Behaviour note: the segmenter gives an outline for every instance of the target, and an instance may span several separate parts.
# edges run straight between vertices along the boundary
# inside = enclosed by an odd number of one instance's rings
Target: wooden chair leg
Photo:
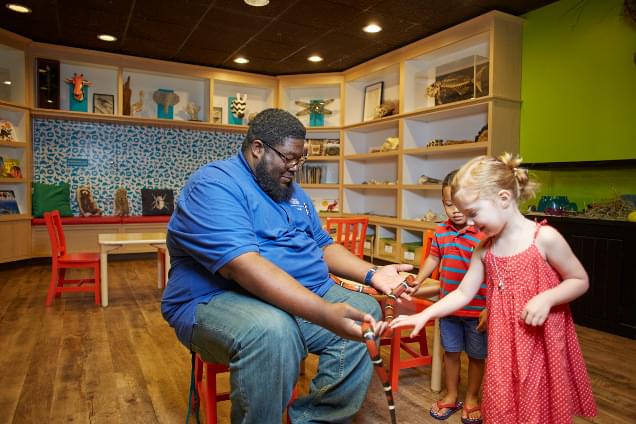
[[[100,305],[101,303],[101,290],[100,271],[100,267],[99,263],[93,267],[94,277],[95,300],[95,305]]]

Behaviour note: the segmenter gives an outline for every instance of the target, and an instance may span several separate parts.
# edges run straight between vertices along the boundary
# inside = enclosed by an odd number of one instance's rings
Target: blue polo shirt
[[[192,175],[181,192],[168,226],[167,243],[171,260],[169,280],[163,296],[161,308],[163,316],[175,330],[180,341],[190,349],[196,305],[207,302],[224,291],[240,288],[236,282],[225,279],[216,272],[233,259],[248,252],[256,252],[284,270],[310,290],[322,297],[333,284],[329,276],[322,249],[333,242],[331,238],[323,229],[319,218],[308,195],[294,182],[294,193],[289,201],[277,203],[261,189],[242,153],[230,159],[211,163],[201,168]]]

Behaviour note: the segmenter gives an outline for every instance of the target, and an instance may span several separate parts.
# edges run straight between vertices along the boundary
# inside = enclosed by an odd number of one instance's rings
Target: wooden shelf
[[[29,221],[33,218],[28,214],[12,214],[10,215],[0,215],[0,222],[11,221],[22,221],[27,220]]]
[[[21,148],[25,148],[28,146],[26,142],[16,141],[0,141],[0,147],[15,148],[19,149]]]
[[[311,184],[303,183],[299,185],[303,188],[308,189],[312,188],[316,189],[320,188],[321,189],[336,189],[340,188],[338,183],[320,184]]]
[[[452,153],[457,153],[486,152],[488,148],[488,141],[483,142],[474,142],[462,144],[456,144],[445,146],[428,147],[420,148],[405,149],[402,154],[414,156],[423,156],[442,155]]]
[[[397,190],[397,184],[345,184],[343,187],[346,189],[363,190]]]
[[[19,184],[26,183],[28,179],[24,178],[16,178],[4,177],[0,177],[0,184]]]
[[[306,126],[305,128],[307,132],[316,133],[320,133],[335,132],[340,131],[341,127],[339,126],[334,126],[314,127],[310,127]]]
[[[24,112],[25,111],[29,111],[30,108],[28,106],[0,100],[0,107],[11,110]]]
[[[314,161],[331,161],[336,162],[340,160],[340,156],[308,156],[307,158],[307,162]]]
[[[442,189],[442,185],[440,184],[405,184],[401,186],[402,189],[416,191],[420,190],[423,191],[441,191]]]
[[[399,119],[403,116],[399,115],[393,115],[389,116],[364,122],[348,125],[343,128],[346,130],[358,132],[369,132],[378,131],[391,128],[397,127],[399,123]]]
[[[345,160],[358,161],[379,160],[384,159],[390,157],[398,157],[399,155],[398,151],[389,151],[387,152],[379,152],[360,154],[347,155],[343,157]]]
[[[35,108],[32,112],[32,116],[53,119],[59,119],[98,122],[104,122],[134,125],[136,124],[156,126],[192,129],[196,129],[215,130],[225,132],[238,132],[243,133],[247,132],[247,125],[241,125],[213,124],[212,123],[200,121],[192,121],[172,120],[148,118],[143,118],[131,116],[111,115],[107,115],[84,112],[76,112],[61,110],[55,110]]]

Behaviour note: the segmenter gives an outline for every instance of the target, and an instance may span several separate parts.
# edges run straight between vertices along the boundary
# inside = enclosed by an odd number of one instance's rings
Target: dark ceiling
[[[554,2],[550,0],[273,0],[266,7],[252,7],[239,0],[17,0],[16,2],[32,8],[32,14],[19,14],[2,7],[0,13],[3,28],[36,41],[144,57],[273,75],[340,71],[492,10],[518,15]],[[380,33],[368,34],[360,29],[372,21],[384,28]],[[95,36],[102,33],[112,34],[119,38],[115,43],[101,42]],[[325,58],[321,63],[310,63],[306,58],[313,54],[318,54]],[[239,54],[250,59],[248,64],[240,65],[232,62]]]

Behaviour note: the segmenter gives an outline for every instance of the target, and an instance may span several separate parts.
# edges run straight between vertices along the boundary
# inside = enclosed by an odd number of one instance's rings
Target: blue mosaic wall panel
[[[209,162],[230,157],[238,151],[244,138],[243,134],[235,133],[136,125],[33,118],[33,158],[34,176],[33,181],[50,184],[69,182],[71,186],[71,205],[75,215],[79,215],[79,208],[75,198],[75,191],[79,185],[89,184],[92,188],[94,198],[106,216],[114,214],[114,191],[121,186],[127,189],[132,215],[141,215],[141,188],[173,189],[177,195],[192,172]]]

